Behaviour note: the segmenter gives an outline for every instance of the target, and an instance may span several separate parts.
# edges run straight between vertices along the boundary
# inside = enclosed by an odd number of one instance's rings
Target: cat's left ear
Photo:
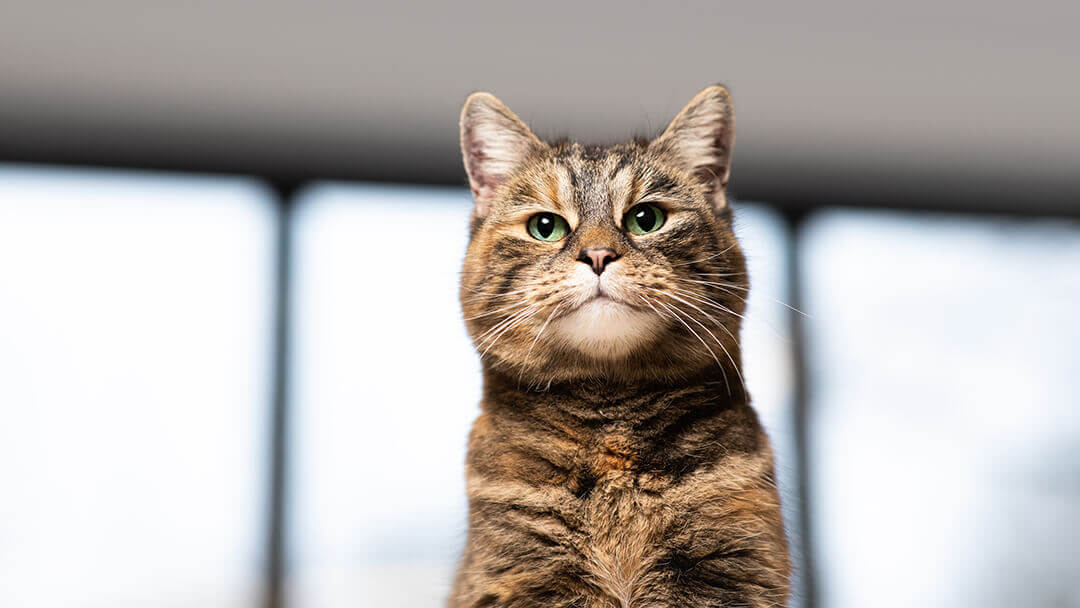
[[[669,155],[685,169],[693,174],[706,187],[706,191],[716,210],[723,210],[728,205],[724,192],[730,173],[731,157],[734,144],[734,118],[732,101],[727,89],[715,84],[698,93],[672,121],[662,134],[650,144],[650,149]]]
[[[527,156],[545,145],[532,132],[505,104],[489,93],[479,92],[470,95],[465,102],[460,119],[460,137],[464,163],[475,200],[475,214],[482,217],[488,214],[496,189],[508,179]]]

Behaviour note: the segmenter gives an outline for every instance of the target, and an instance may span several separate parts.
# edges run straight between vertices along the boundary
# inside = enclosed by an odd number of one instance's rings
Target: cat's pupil
[[[551,235],[555,228],[554,216],[549,213],[541,213],[537,219],[536,226],[537,231],[542,238],[547,238]]]
[[[656,215],[649,207],[641,207],[634,215],[635,220],[642,231],[647,232],[653,228],[656,222]]]

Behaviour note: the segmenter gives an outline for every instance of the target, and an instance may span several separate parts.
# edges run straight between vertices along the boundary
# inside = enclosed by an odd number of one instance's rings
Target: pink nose
[[[607,265],[616,260],[619,256],[615,251],[609,248],[586,248],[581,251],[577,260],[590,265],[594,272],[598,275],[602,273]]]

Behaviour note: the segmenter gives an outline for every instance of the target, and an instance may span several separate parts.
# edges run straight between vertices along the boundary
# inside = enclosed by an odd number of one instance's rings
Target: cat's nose
[[[617,260],[619,256],[613,249],[607,248],[586,248],[581,251],[577,260],[590,265],[594,272],[598,275],[602,273],[607,265]]]

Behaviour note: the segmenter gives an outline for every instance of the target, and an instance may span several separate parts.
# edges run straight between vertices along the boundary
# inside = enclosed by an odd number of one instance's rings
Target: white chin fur
[[[590,301],[568,314],[553,322],[551,330],[566,344],[574,347],[583,353],[596,358],[614,359],[622,357],[654,338],[661,322],[654,313],[638,310],[606,298],[599,298]]]

